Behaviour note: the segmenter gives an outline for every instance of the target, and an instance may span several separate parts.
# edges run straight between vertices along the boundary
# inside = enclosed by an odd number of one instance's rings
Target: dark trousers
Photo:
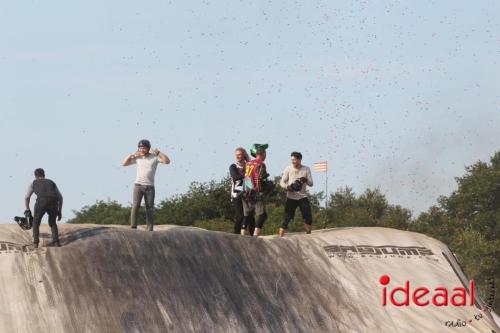
[[[154,219],[154,208],[155,188],[154,186],[146,185],[135,184],[133,192],[133,200],[131,212],[131,227],[137,227],[137,214],[141,204],[142,198],[144,197],[145,204],[146,210],[146,216],[147,228],[149,231],[153,231]]]
[[[47,212],[48,216],[48,222],[51,229],[52,237],[53,242],[59,241],[58,229],[57,226],[56,221],[58,210],[58,204],[57,199],[47,198],[37,198],[34,208],[33,227],[33,239],[34,243],[39,244],[39,228],[43,217]]]
[[[297,207],[299,207],[303,218],[306,224],[311,225],[312,223],[312,215],[310,203],[307,197],[299,200],[295,200],[287,198],[285,205],[285,210],[284,215],[283,222],[281,226],[282,228],[286,229],[289,223],[295,216],[295,212]]]
[[[255,217],[253,214],[248,216],[246,216],[245,215],[243,224],[248,225],[253,221],[254,221],[256,229],[257,228],[262,229],[265,221],[266,221],[267,217],[267,214],[265,210],[263,210],[265,211],[261,214],[257,216],[257,221],[255,221]],[[253,231],[252,234],[253,236]]]
[[[240,234],[241,232],[241,228],[244,217],[243,206],[242,198],[240,197],[238,198],[233,198],[232,205],[233,203],[234,213],[234,233],[236,234]],[[255,227],[255,218],[253,214],[252,215],[248,217],[248,230],[251,236],[252,235],[253,235]]]

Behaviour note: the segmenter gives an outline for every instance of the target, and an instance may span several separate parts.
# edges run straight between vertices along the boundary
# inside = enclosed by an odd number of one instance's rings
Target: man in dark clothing
[[[55,183],[51,180],[45,178],[45,173],[43,169],[39,168],[34,171],[35,179],[29,187],[25,197],[25,206],[27,211],[30,211],[30,199],[32,194],[35,193],[37,198],[34,208],[33,229],[33,237],[34,247],[38,247],[39,241],[39,229],[41,221],[45,213],[47,213],[52,234],[52,241],[51,245],[56,246],[60,246],[58,231],[56,220],[60,221],[62,216],[61,213],[63,201],[63,198]]]
[[[241,227],[244,216],[243,209],[242,194],[243,188],[243,182],[246,162],[250,160],[248,154],[244,148],[238,147],[235,151],[236,162],[230,165],[229,170],[232,181],[231,192],[231,201],[233,205],[234,211],[234,234],[241,234]],[[249,223],[248,230],[252,236],[255,228],[255,220],[253,214],[249,219]]]

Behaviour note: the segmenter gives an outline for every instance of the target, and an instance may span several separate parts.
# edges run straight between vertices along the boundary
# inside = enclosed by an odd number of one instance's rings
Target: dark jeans
[[[147,228],[149,231],[153,231],[154,219],[154,206],[155,188],[154,186],[135,184],[133,192],[133,200],[131,214],[131,227],[137,227],[137,214],[141,204],[142,198],[144,197],[145,204],[146,210],[146,216]]]
[[[233,198],[232,205],[233,203],[234,213],[234,233],[236,234],[240,234],[241,232],[241,228],[244,216],[242,199],[241,197],[239,198]],[[253,235],[255,227],[255,218],[253,214],[252,215],[248,217],[248,230],[251,236],[252,235]]]
[[[52,237],[53,242],[59,241],[58,229],[57,226],[56,221],[58,210],[58,203],[57,199],[49,198],[37,198],[34,208],[33,229],[33,239],[34,243],[39,244],[39,228],[43,217],[47,212],[48,216],[48,222],[51,229]]]
[[[287,198],[285,205],[285,210],[284,215],[283,222],[281,226],[282,228],[286,229],[290,221],[290,220],[294,219],[295,215],[296,208],[299,207],[303,218],[306,224],[311,225],[312,223],[312,216],[310,203],[307,197],[299,200],[295,200]]]

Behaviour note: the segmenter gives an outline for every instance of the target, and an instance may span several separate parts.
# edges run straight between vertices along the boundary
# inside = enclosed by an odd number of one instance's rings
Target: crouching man
[[[30,211],[30,199],[33,193],[35,193],[37,197],[34,208],[33,225],[33,239],[34,247],[37,248],[39,244],[39,228],[43,217],[46,212],[48,215],[48,222],[51,229],[52,237],[52,241],[51,246],[60,246],[58,230],[56,219],[60,221],[62,216],[61,214],[63,202],[63,198],[56,184],[51,180],[45,178],[45,173],[43,169],[39,168],[34,171],[35,179],[28,189],[25,199],[25,206],[27,211]]]

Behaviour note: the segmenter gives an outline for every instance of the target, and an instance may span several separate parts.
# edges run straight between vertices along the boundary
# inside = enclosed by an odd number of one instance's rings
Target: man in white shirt
[[[291,165],[286,167],[281,178],[280,184],[282,188],[287,189],[287,197],[285,205],[285,210],[282,224],[279,229],[278,233],[280,237],[283,237],[289,222],[294,218],[296,209],[298,206],[305,222],[304,227],[307,234],[311,233],[312,217],[311,207],[306,190],[306,186],[313,186],[313,181],[310,168],[301,164],[302,158],[302,154],[299,152],[291,152]]]
[[[155,195],[154,178],[158,163],[169,164],[170,160],[168,156],[155,148],[151,150],[151,143],[147,140],[140,140],[138,144],[138,150],[134,153],[127,155],[122,163],[123,166],[127,166],[133,164],[137,164],[137,170],[136,179],[133,192],[133,201],[131,213],[131,229],[137,229],[137,215],[143,196],[145,200],[147,229],[149,231],[153,231],[154,219],[154,199]]]

